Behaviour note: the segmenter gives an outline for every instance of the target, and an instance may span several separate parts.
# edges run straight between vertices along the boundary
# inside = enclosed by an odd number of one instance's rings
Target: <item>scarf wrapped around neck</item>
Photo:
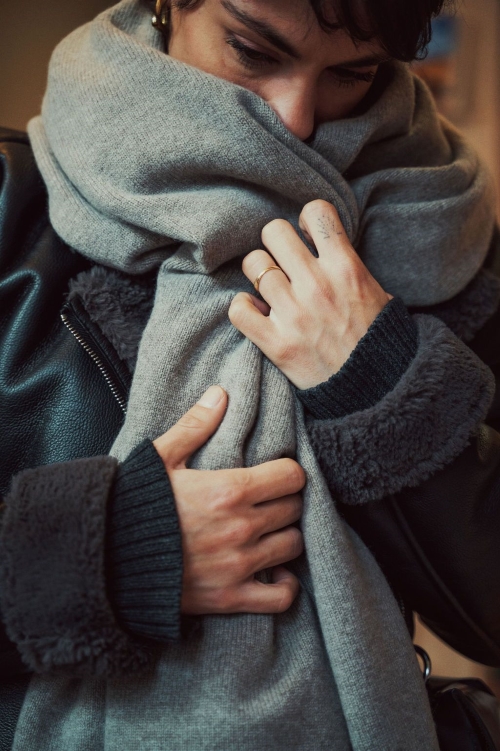
[[[280,216],[296,226],[303,205],[319,197],[335,204],[350,238],[366,265],[386,290],[414,306],[444,302],[465,287],[483,264],[494,225],[494,198],[489,178],[459,134],[438,116],[426,87],[402,63],[388,66],[380,96],[364,113],[319,126],[311,143],[305,144],[289,133],[269,105],[253,93],[172,59],[161,50],[161,37],[151,28],[149,12],[135,0],[124,0],[63,40],[53,55],[42,115],[30,122],[29,135],[49,196],[50,217],[55,230],[69,245],[96,262],[136,275],[158,269],[155,303],[140,346],[125,422],[111,452],[121,461],[143,438],[155,438],[174,424],[210,384],[219,383],[229,392],[228,412],[218,432],[196,456],[191,466],[207,469],[252,465],[285,456],[295,456],[307,473],[302,524],[306,554],[289,566],[301,578],[301,593],[289,612],[275,616],[245,615],[204,617],[201,637],[164,648],[156,666],[143,678],[108,680],[100,691],[82,687],[60,726],[49,730],[33,708],[62,701],[64,678],[34,679],[27,699],[18,738],[37,737],[37,750],[85,751],[85,728],[102,726],[102,748],[111,751],[170,749],[177,751],[226,750],[437,751],[437,743],[422,680],[406,628],[393,595],[371,554],[340,518],[310,446],[300,407],[286,378],[228,322],[228,307],[237,291],[252,289],[241,272],[241,257],[261,245],[260,233],[265,223]]]

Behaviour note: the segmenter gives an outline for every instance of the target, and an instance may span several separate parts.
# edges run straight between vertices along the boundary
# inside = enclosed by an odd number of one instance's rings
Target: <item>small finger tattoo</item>
[[[335,221],[330,217],[323,217],[318,217],[318,231],[323,239],[330,239],[332,232],[339,236],[344,235],[343,231],[338,231],[335,225]]]
[[[318,230],[319,234],[324,238],[322,239],[330,239],[330,232],[327,221],[326,221],[324,217],[319,217],[318,220]]]

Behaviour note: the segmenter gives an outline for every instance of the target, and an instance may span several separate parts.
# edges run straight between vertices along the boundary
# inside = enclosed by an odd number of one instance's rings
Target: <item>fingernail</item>
[[[204,407],[209,408],[215,408],[219,404],[225,393],[221,387],[216,385],[217,386],[211,386],[202,396],[198,402],[198,404]]]

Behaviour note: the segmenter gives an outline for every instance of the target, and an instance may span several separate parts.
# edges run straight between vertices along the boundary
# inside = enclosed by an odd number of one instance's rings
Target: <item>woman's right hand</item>
[[[209,471],[186,469],[186,462],[215,432],[223,419],[227,405],[227,394],[220,386],[212,386],[192,408],[167,432],[155,441],[154,445],[163,461],[173,489],[182,533],[184,575],[181,609],[184,614],[273,613],[283,612],[289,608],[299,591],[299,583],[296,577],[281,565],[299,556],[303,549],[302,533],[293,524],[300,519],[302,512],[301,490],[305,483],[305,475],[301,467],[292,459],[281,459],[250,468]],[[255,579],[255,573],[273,567],[272,583],[266,584]]]

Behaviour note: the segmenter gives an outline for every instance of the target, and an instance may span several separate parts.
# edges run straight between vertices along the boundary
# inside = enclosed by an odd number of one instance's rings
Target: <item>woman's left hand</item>
[[[229,316],[234,326],[249,339],[300,389],[307,389],[327,380],[341,368],[375,319],[391,298],[371,275],[350,243],[335,208],[326,201],[316,200],[304,206],[298,225],[317,250],[318,258],[313,256],[289,222],[278,219],[266,225],[262,232],[262,240],[267,250],[255,250],[245,257],[242,270],[253,283],[268,266],[279,266],[281,270],[268,271],[260,280],[259,291],[265,303],[248,293],[239,293],[230,305]]]

